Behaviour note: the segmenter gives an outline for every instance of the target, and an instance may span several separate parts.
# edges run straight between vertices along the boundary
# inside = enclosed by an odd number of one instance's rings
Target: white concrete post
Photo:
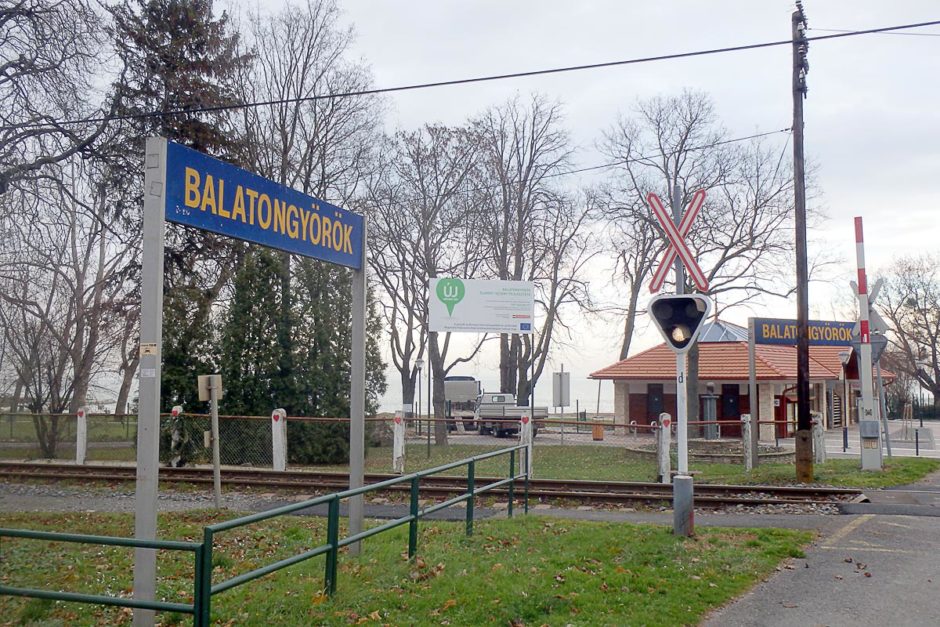
[[[523,415],[520,420],[520,444],[527,446],[527,466],[526,470],[531,480],[533,476],[533,434],[532,423],[529,416]]]
[[[823,428],[821,415],[815,414],[812,420],[812,430],[814,457],[814,462],[820,464],[827,462],[827,456],[825,444],[825,432]]]
[[[405,466],[405,425],[401,411],[396,411],[393,423],[393,472],[399,474],[404,474]]]
[[[82,465],[86,462],[87,446],[87,417],[88,411],[87,407],[81,407],[77,410],[76,419],[76,465]]]
[[[271,415],[272,439],[273,467],[274,471],[285,471],[287,464],[287,415],[285,409],[279,408],[274,410]]]
[[[671,483],[671,459],[670,455],[671,439],[671,426],[672,422],[671,417],[668,413],[661,413],[659,424],[661,425],[658,431],[657,438],[658,479],[662,483]]]
[[[740,418],[742,425],[742,443],[745,471],[750,472],[754,466],[754,455],[756,451],[752,445],[752,427],[750,414],[743,414]]]

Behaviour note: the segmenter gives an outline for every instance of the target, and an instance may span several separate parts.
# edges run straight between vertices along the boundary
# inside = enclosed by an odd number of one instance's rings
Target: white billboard
[[[482,280],[451,278],[430,279],[429,294],[429,323],[431,331],[442,332],[510,333],[529,334],[533,332],[534,320],[534,283],[519,281]]]

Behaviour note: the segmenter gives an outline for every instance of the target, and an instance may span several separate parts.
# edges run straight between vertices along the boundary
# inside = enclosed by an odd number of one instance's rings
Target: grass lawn
[[[341,556],[337,595],[332,600],[322,594],[323,556],[213,597],[213,621],[218,624],[257,625],[336,625],[359,624],[422,625],[565,625],[671,625],[696,624],[707,611],[734,598],[774,571],[783,558],[802,556],[801,547],[811,540],[811,533],[786,530],[698,528],[695,539],[676,538],[667,527],[618,523],[598,523],[519,516],[514,519],[477,522],[473,537],[465,537],[462,523],[421,524],[418,557],[411,563],[406,558],[406,529],[402,528],[366,540],[362,557]],[[88,592],[129,594],[132,577],[132,550],[3,539],[0,579],[4,584]],[[325,519],[306,517],[285,517],[248,528],[224,533],[217,538],[214,574],[215,582],[319,544],[325,537]],[[1,621],[55,625],[129,624],[129,610],[0,596]],[[126,514],[0,514],[0,526],[129,536],[133,520]],[[191,602],[192,565],[188,555],[160,554],[158,595],[180,602]],[[215,513],[194,512],[160,516],[160,537],[170,539],[197,539],[200,527],[220,519]],[[186,616],[162,615],[163,624],[190,623]]]
[[[883,472],[861,471],[858,460],[850,459],[830,459],[825,464],[814,464],[814,475],[816,483],[844,487],[875,488],[909,484],[917,481],[940,468],[940,460],[914,457],[896,457],[884,460],[884,468]],[[747,484],[790,484],[795,482],[795,468],[793,464],[762,464],[755,468],[750,474],[745,472],[742,467],[728,464],[690,464],[693,470],[702,470],[701,480],[708,483]]]
[[[655,481],[656,468],[653,460],[619,448],[587,445],[541,446],[536,445],[533,455],[535,477],[551,479],[628,481]],[[814,466],[816,483],[846,487],[874,488],[908,484],[918,480],[940,468],[940,459],[895,457],[885,461],[884,472],[862,472],[856,459],[834,459]],[[691,460],[690,469],[697,472],[696,481],[707,483],[748,484],[795,484],[795,466],[791,463],[761,463],[750,473],[745,472],[743,465],[700,462]],[[411,472],[440,465],[494,450],[499,447],[471,445],[432,446],[430,459],[424,446],[408,443],[406,457],[406,471]],[[475,469],[478,476],[508,476],[508,455],[480,462]],[[372,448],[366,460],[366,472],[390,472],[390,450]],[[466,467],[452,470],[448,474],[465,476]],[[339,472],[347,470],[348,466],[332,466],[325,469]],[[514,442],[507,439],[505,446],[511,446]]]

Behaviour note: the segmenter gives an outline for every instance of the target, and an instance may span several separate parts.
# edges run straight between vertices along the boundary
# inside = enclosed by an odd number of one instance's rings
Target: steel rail
[[[861,489],[813,486],[725,485],[700,483],[696,485],[696,502],[704,504],[818,504],[838,502],[860,497]],[[667,501],[672,499],[671,485],[658,483],[538,479],[532,479],[529,486],[530,494],[537,497],[605,502]],[[135,470],[133,466],[115,465],[78,466],[73,464],[9,462],[0,462],[0,477],[92,481],[133,481]],[[324,489],[348,487],[348,478],[346,474],[311,471],[288,471],[225,469],[222,474],[223,482],[230,485],[284,488],[299,487]],[[461,477],[430,476],[421,478],[420,492],[440,496],[463,492],[467,481]],[[160,469],[160,480],[181,483],[208,483],[212,480],[210,468],[175,468],[165,467]],[[411,488],[406,482],[390,484],[398,475],[370,474],[364,477],[369,484],[388,483],[387,490],[406,491]],[[491,486],[490,492],[501,495],[506,491],[502,486]]]

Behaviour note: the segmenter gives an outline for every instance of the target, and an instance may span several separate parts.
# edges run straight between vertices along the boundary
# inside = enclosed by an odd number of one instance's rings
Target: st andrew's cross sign
[[[653,193],[648,193],[647,200],[654,214],[659,221],[670,243],[656,271],[650,284],[650,291],[655,294],[662,288],[667,274],[677,255],[685,266],[697,288],[702,292],[708,292],[708,281],[688,247],[685,239],[704,202],[705,196],[705,190],[698,190],[694,195],[677,228],[657,195]]]

